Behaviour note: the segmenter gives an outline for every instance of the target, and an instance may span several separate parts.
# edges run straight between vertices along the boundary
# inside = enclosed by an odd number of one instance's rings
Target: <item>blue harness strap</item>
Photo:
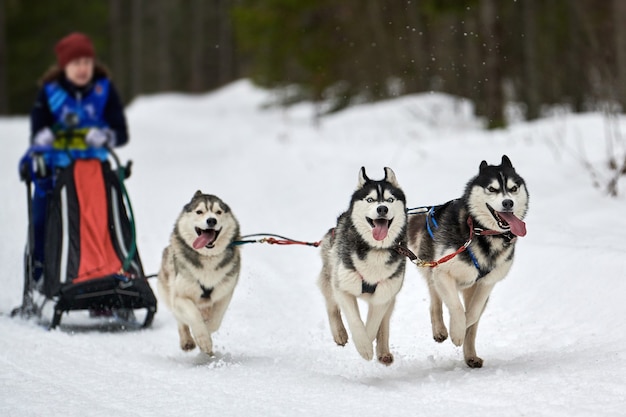
[[[472,250],[469,247],[465,250],[467,250],[469,256],[479,273],[477,280],[479,280],[489,273],[491,271],[483,270],[478,262],[478,261]]]
[[[434,236],[433,229],[437,229],[439,227],[437,222],[434,216],[435,206],[434,206],[429,209],[426,219],[426,224],[427,230],[432,240],[434,240]],[[490,272],[482,269],[477,259],[472,250],[467,246],[466,250],[473,264],[477,270],[479,274],[477,280],[479,280]]]
[[[431,228],[431,221],[435,229],[438,228],[438,224],[434,216],[434,208],[436,207],[432,206],[429,210],[427,214],[426,221],[427,230],[432,240],[433,239],[434,241],[434,236],[433,232]]]

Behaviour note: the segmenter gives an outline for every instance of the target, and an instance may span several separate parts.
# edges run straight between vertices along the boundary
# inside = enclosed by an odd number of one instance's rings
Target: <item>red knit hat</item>
[[[95,50],[91,40],[87,35],[78,32],[74,32],[61,39],[56,45],[54,49],[59,67],[63,68],[74,59],[86,57],[95,58]]]

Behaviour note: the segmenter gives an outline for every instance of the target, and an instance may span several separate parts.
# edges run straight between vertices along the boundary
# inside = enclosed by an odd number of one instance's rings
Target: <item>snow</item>
[[[10,311],[21,302],[23,253],[27,224],[25,190],[17,175],[17,161],[27,146],[28,118],[0,118],[0,191],[4,197],[0,209],[0,221],[4,238],[0,248],[2,290],[0,294],[0,416],[133,416],[137,415],[292,416],[396,416],[626,416],[626,254],[625,181],[620,184],[620,197],[611,198],[595,186],[579,158],[586,158],[605,176],[607,119],[600,114],[564,114],[491,132],[483,130],[467,101],[440,94],[421,94],[355,107],[312,123],[313,108],[306,103],[286,110],[268,106],[276,97],[242,80],[210,94],[194,96],[172,94],[140,97],[127,108],[132,142],[117,152],[123,160],[134,160],[134,175],[126,182],[136,215],[139,249],[147,273],[156,273],[176,216],[197,189],[220,196],[231,206],[245,233],[278,233],[298,240],[317,241],[347,206],[362,165],[371,178],[382,178],[385,165],[393,168],[411,207],[441,203],[459,196],[483,159],[496,165],[506,153],[527,183],[531,195],[527,236],[518,241],[515,263],[508,277],[496,286],[479,327],[477,353],[485,360],[483,369],[470,369],[463,363],[462,350],[447,340],[442,345],[432,341],[426,284],[411,263],[392,318],[390,342],[396,361],[389,367],[362,359],[350,341],[343,349],[333,343],[316,280],[322,262],[315,247],[252,244],[242,247],[243,267],[239,284],[220,331],[214,334],[215,357],[179,350],[175,319],[162,302],[151,329],[130,331],[100,323],[77,312],[64,317],[62,326],[51,332],[34,322],[9,317]],[[616,123],[624,130],[626,118],[620,117]]]

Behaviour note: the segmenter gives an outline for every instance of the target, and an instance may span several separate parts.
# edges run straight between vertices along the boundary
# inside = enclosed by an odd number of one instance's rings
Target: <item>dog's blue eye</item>
[[[514,193],[518,191],[518,186],[514,186],[509,190]]]
[[[497,189],[494,187],[491,186],[487,188],[488,191],[492,193],[497,192]]]
[[[394,199],[395,198],[391,197],[387,199],[386,202],[391,203],[395,202],[394,201]]]
[[[371,203],[373,203],[375,200],[372,198],[370,197],[366,199],[366,202]]]

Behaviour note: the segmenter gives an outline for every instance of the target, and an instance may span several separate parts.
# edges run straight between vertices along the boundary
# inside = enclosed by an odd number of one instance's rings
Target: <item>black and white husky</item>
[[[357,350],[365,360],[373,359],[373,342],[376,338],[376,354],[381,363],[388,365],[394,361],[389,349],[389,324],[396,296],[402,286],[405,272],[405,259],[394,248],[406,241],[407,220],[405,195],[399,186],[394,173],[390,168],[385,168],[385,178],[379,181],[368,179],[364,168],[360,169],[357,190],[352,195],[349,209],[338,217],[336,227],[328,232],[322,240],[321,251],[323,266],[319,277],[318,284],[324,296],[332,334],[335,342],[342,346],[348,342],[348,336],[341,317],[343,312]],[[368,311],[366,324],[361,318],[357,298],[368,302]]]
[[[468,366],[475,368],[482,367],[483,360],[476,355],[475,344],[478,323],[493,287],[506,276],[512,265],[517,237],[526,235],[526,226],[522,220],[527,213],[529,197],[524,180],[517,173],[508,157],[504,155],[499,166],[489,165],[484,160],[480,165],[478,174],[468,182],[463,196],[440,206],[433,207],[425,213],[409,215],[408,228],[409,247],[421,260],[430,261],[449,259],[435,266],[420,269],[428,283],[431,303],[430,308],[433,337],[438,342],[443,342],[449,335],[443,320],[442,300],[450,314],[450,338],[457,347],[463,345],[464,359]],[[459,292],[463,294],[463,304],[460,299]]]
[[[240,237],[239,225],[230,208],[218,197],[197,191],[189,203],[185,205],[177,220],[170,238],[170,245],[163,251],[162,264],[158,276],[158,287],[159,293],[165,303],[173,313],[177,321],[181,349],[186,351],[194,349],[197,345],[203,353],[212,354],[212,343],[211,334],[219,328],[236,286],[240,271],[240,255],[238,247],[232,243]]]

